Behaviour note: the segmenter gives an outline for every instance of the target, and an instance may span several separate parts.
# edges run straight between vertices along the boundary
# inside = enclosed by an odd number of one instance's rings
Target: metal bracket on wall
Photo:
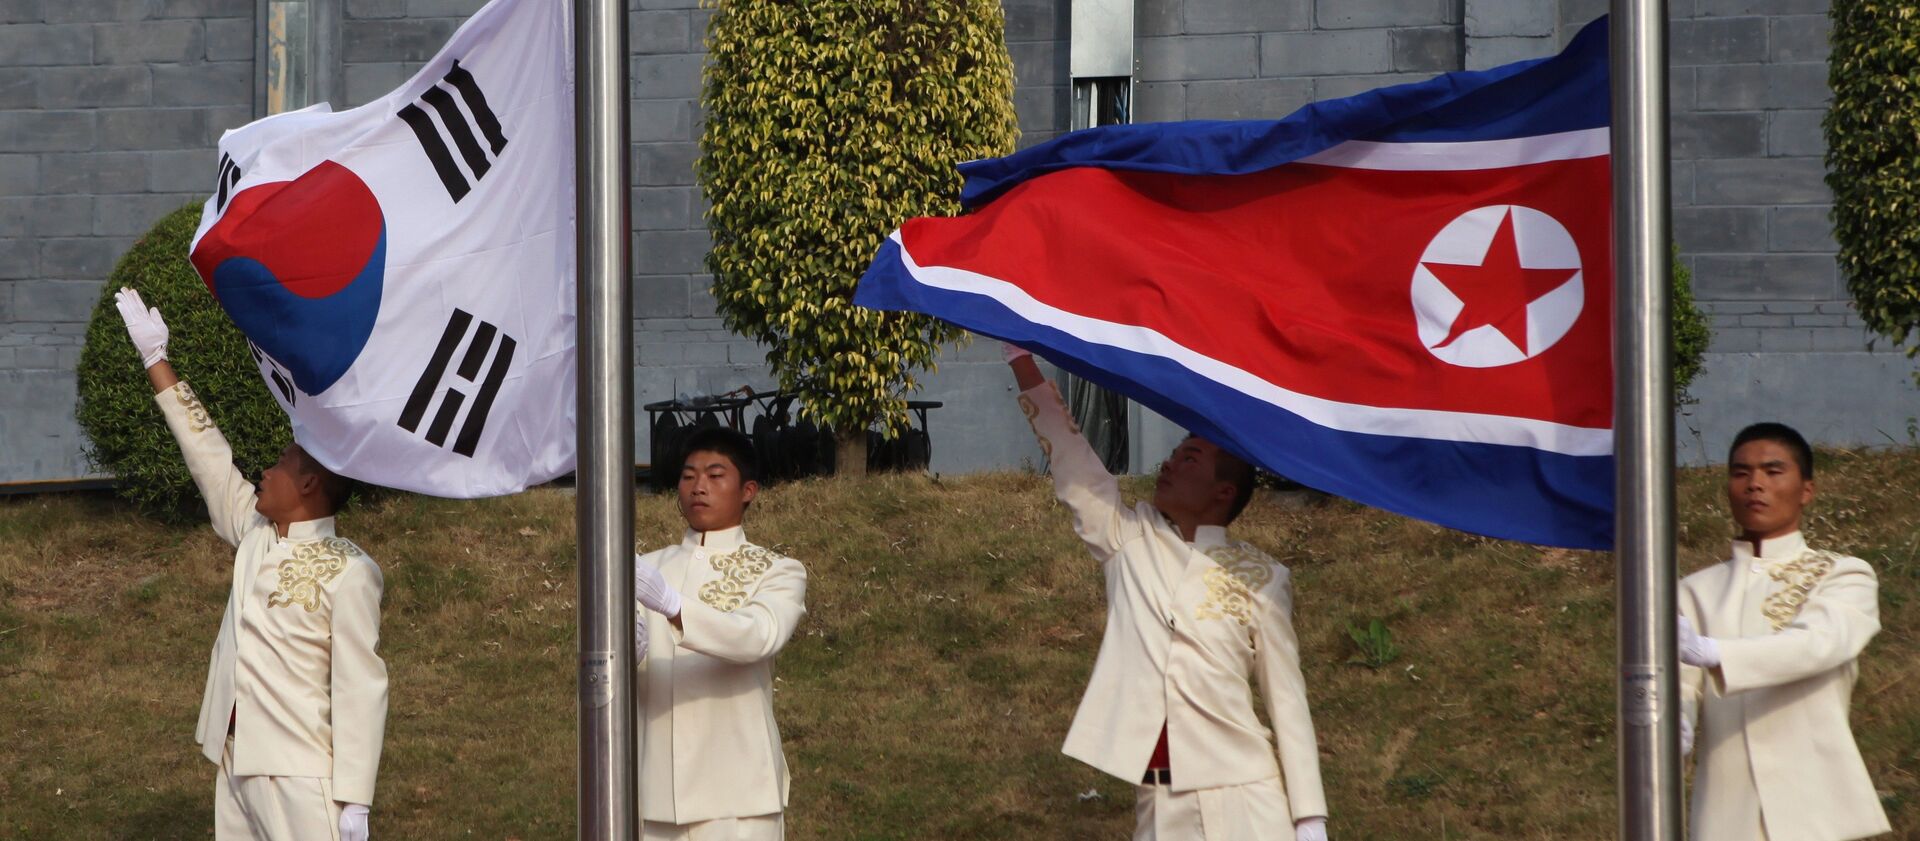
[[[1134,0],[1071,0],[1070,34],[1071,128],[1076,130],[1098,126],[1130,123],[1132,116],[1134,21]],[[1110,473],[1127,472],[1130,462],[1147,463],[1131,457],[1130,431],[1139,408],[1121,395],[1062,372],[1058,376],[1071,413]]]
[[[339,48],[341,36],[343,3],[333,0],[256,0],[254,117],[258,117],[302,108],[322,101],[345,105],[338,101],[344,91],[344,67]]]

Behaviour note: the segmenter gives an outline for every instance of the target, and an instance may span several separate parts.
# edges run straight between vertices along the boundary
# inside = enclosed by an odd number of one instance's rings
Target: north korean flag
[[[1469,532],[1559,546],[1602,549],[1611,547],[1613,509],[1609,116],[1605,18],[1588,25],[1560,55],[1312,104],[1279,121],[1198,122],[1104,127],[1072,133],[1013,155],[961,165],[968,216],[913,219],[891,235],[860,282],[854,301],[870,308],[917,311],[1029,348],[1070,371],[1123,393],[1257,464],[1314,487],[1372,505]]]

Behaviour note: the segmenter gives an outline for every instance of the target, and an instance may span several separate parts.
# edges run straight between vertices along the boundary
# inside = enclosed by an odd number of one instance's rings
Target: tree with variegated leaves
[[[1831,6],[1829,81],[1834,96],[1823,122],[1826,144],[1826,181],[1834,196],[1831,214],[1838,262],[1857,311],[1867,327],[1913,356],[1920,350],[1920,226],[1920,8],[1901,0],[1835,0]]]
[[[708,0],[716,8],[707,35],[708,57],[702,103],[706,120],[697,172],[711,207],[706,216],[714,245],[707,259],[718,309],[728,329],[761,342],[783,389],[797,392],[811,418],[837,431],[840,470],[864,471],[866,430],[876,422],[895,434],[906,426],[905,396],[918,388],[915,371],[933,371],[939,347],[961,337],[957,329],[923,315],[866,310],[851,303],[856,282],[887,234],[908,218],[959,212],[957,162],[1010,153],[1017,135],[1011,63],[1004,44],[1004,16],[997,0]]]

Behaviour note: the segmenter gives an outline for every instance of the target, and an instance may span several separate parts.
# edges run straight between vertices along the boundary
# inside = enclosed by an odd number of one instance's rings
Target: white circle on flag
[[[1425,249],[1412,275],[1411,296],[1421,345],[1440,360],[1461,367],[1490,368],[1522,362],[1544,352],[1564,337],[1581,315],[1585,295],[1578,249],[1567,229],[1546,213],[1519,205],[1491,205],[1467,211],[1442,228]],[[1438,263],[1443,273],[1479,268],[1492,273],[1508,270],[1514,279],[1494,294],[1524,297],[1524,342],[1515,342],[1519,313],[1503,322],[1507,327],[1485,323],[1459,323],[1468,307],[1468,298],[1486,294],[1486,290],[1452,289],[1429,265]],[[1510,253],[1494,248],[1497,236],[1510,224]],[[1553,285],[1528,291],[1521,278]],[[1492,265],[1503,258],[1510,263],[1517,254],[1517,266]]]

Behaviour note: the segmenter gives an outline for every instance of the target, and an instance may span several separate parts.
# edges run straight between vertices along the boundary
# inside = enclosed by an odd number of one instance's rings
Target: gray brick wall
[[[80,434],[72,418],[75,370],[87,320],[107,273],[136,236],[173,208],[201,200],[215,170],[214,144],[221,130],[252,119],[254,0],[19,0],[0,5],[0,196],[0,482],[81,477],[87,473]]]
[[[1720,460],[1733,433],[1745,423],[1773,417],[1796,425],[1820,443],[1871,445],[1906,441],[1906,419],[1920,414],[1911,376],[1913,365],[1870,336],[1847,300],[1828,217],[1832,197],[1824,182],[1822,119],[1830,97],[1826,82],[1829,22],[1824,1],[1695,0],[1672,4],[1671,68],[1673,230],[1683,263],[1692,269],[1697,297],[1714,330],[1706,372],[1692,390],[1700,402],[1682,410],[1682,457],[1694,462]]]
[[[78,437],[67,409],[82,321],[104,274],[128,242],[164,211],[202,195],[218,133],[251,118],[253,0],[6,0],[0,3],[0,336],[0,481],[78,475]],[[1903,439],[1905,418],[1918,414],[1903,357],[1872,351],[1834,271],[1819,123],[1825,106],[1826,0],[1671,0],[1674,222],[1676,238],[1716,332],[1698,403],[1684,414],[1683,454],[1692,461],[1714,458],[1734,426],[1769,412],[1803,425],[1820,441],[1855,445]],[[1550,53],[1607,6],[1606,0],[1136,0],[1136,121],[1278,117],[1309,101]],[[636,403],[771,383],[759,348],[726,332],[716,316],[702,260],[708,241],[693,170],[701,127],[699,77],[709,12],[693,0],[630,0]],[[924,396],[950,403],[934,417],[937,470],[1011,466],[1034,459],[994,348],[982,345],[946,353]],[[364,103],[401,84],[483,0],[344,0],[341,54],[344,107]],[[1054,137],[1069,127],[1068,0],[1004,0],[1023,147]],[[1838,399],[1803,408],[1788,396],[1858,394],[1844,413]]]

